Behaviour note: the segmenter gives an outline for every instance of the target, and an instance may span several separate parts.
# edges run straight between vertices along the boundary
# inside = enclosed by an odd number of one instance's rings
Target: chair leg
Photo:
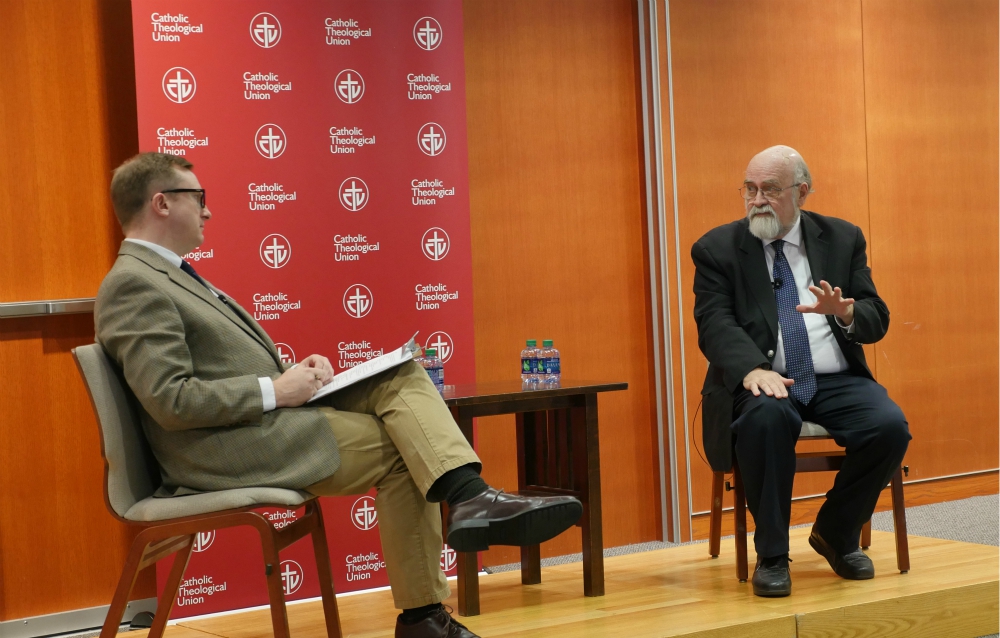
[[[138,573],[142,559],[149,543],[148,537],[140,533],[134,541],[122,570],[121,575],[100,634],[100,638],[114,638],[116,635]]]
[[[290,638],[283,586],[280,570],[280,559],[273,526],[263,520],[261,525],[257,528],[261,539],[270,607],[274,638]]]
[[[193,548],[194,535],[189,535],[187,545],[176,552],[171,569],[158,601],[157,608],[151,627],[148,634],[148,638],[158,638],[162,635],[173,606],[177,597],[177,592],[190,558]]]
[[[710,527],[709,550],[712,558],[716,558],[720,555],[722,515],[723,507],[722,501],[723,495],[724,472],[713,472],[712,483],[712,500],[710,514]]]
[[[342,632],[331,569],[331,565],[322,512],[318,499],[313,499],[307,506],[307,515],[314,515],[317,519],[316,527],[312,532],[312,539],[323,606],[328,638],[342,638]]]
[[[891,492],[893,508],[894,526],[897,560],[897,566],[900,572],[905,574],[909,571],[910,567],[904,497],[903,492],[903,483],[902,468],[896,470],[891,481]]]
[[[747,535],[746,512],[746,506],[744,488],[738,464],[734,457],[733,470],[734,497],[735,536],[738,582],[745,583],[748,579]]]
[[[865,550],[869,549],[871,542],[871,521],[870,519],[862,526],[861,537],[861,548]]]

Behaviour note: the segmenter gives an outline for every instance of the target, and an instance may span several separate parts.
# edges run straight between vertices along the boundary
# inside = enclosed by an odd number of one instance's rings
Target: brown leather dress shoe
[[[446,610],[442,608],[430,616],[411,624],[405,624],[398,619],[395,630],[395,638],[479,638],[479,637],[453,618]]]
[[[449,508],[447,523],[447,545],[460,552],[484,551],[492,545],[507,545],[520,546],[535,545],[550,539],[569,528],[578,521],[583,512],[582,504],[576,498],[564,496],[542,497],[532,497],[509,494],[491,487],[480,495]]]

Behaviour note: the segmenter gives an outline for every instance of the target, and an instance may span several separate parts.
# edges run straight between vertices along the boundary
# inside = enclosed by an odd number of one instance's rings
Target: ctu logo
[[[349,315],[354,318],[361,318],[367,315],[370,311],[373,305],[373,296],[370,290],[365,286],[361,284],[354,284],[345,291],[343,300],[344,308]]]
[[[281,362],[285,364],[291,364],[296,363],[296,356],[293,349],[288,344],[276,341],[275,346],[280,358]]]
[[[369,195],[368,187],[364,181],[356,177],[349,177],[342,182],[339,191],[339,196],[341,204],[349,211],[356,212],[362,209],[367,204]]]
[[[448,254],[450,247],[450,239],[446,232],[442,229],[437,227],[433,227],[425,232],[422,238],[421,243],[422,251],[427,258],[433,261],[440,261]]]
[[[277,269],[287,265],[290,259],[291,251],[290,242],[283,236],[279,234],[272,234],[265,237],[260,246],[260,255],[263,262],[269,267],[273,269]]]
[[[268,123],[261,126],[256,133],[255,138],[255,146],[258,152],[264,157],[268,159],[274,159],[282,155],[287,145],[286,136],[280,126],[272,123]]]
[[[166,72],[162,80],[162,86],[164,93],[169,100],[176,103],[181,104],[188,102],[194,97],[196,90],[196,81],[194,76],[188,69],[181,67],[173,67]]]
[[[291,595],[300,589],[304,580],[304,573],[302,567],[294,560],[288,559],[281,562],[279,571],[281,576],[283,589],[285,595]]]
[[[200,532],[194,535],[192,546],[192,551],[196,553],[204,552],[212,545],[216,537],[216,533],[214,529],[206,532]]]
[[[374,505],[374,499],[369,496],[363,496],[356,501],[352,507],[351,514],[352,523],[359,529],[363,531],[367,531],[373,529],[377,524],[377,512]]]
[[[439,124],[433,123],[427,123],[418,131],[418,145],[421,151],[429,156],[437,156],[443,151],[446,145],[446,135],[444,129]]]
[[[448,363],[454,352],[454,343],[451,337],[446,332],[438,331],[431,334],[427,339],[425,346],[427,348],[436,348],[437,352],[437,356],[441,359],[442,363]]]
[[[432,17],[427,16],[420,19],[415,23],[413,30],[414,41],[422,50],[431,51],[437,48],[441,44],[443,37],[443,31],[438,21]]]
[[[338,74],[335,80],[335,85],[337,97],[343,102],[349,104],[353,104],[359,101],[363,95],[365,90],[365,85],[362,76],[356,71],[350,69],[346,69]]]
[[[250,32],[253,42],[263,48],[270,48],[276,45],[281,37],[281,24],[273,14],[263,12],[258,14],[251,20],[250,28]]]
[[[440,565],[442,571],[447,572],[455,568],[457,561],[457,552],[446,544],[445,544],[441,552]]]

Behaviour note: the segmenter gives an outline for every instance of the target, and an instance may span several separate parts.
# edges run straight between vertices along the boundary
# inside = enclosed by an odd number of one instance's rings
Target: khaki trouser
[[[451,469],[480,461],[462,434],[425,371],[417,363],[407,363],[330,395],[327,407],[321,407],[331,424],[340,450],[341,466],[333,475],[305,489],[322,497],[361,494],[375,487],[379,531],[388,575],[396,608],[407,609],[440,602],[451,594],[439,562],[442,549],[441,513],[439,504],[426,502],[425,494],[437,478]]]

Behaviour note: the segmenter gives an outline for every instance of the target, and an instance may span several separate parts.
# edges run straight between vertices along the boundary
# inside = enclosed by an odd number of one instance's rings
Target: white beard
[[[747,214],[749,222],[749,229],[752,235],[764,241],[770,241],[788,232],[797,220],[800,212],[796,210],[795,219],[788,228],[783,228],[771,205],[767,204],[760,207],[751,207]]]

